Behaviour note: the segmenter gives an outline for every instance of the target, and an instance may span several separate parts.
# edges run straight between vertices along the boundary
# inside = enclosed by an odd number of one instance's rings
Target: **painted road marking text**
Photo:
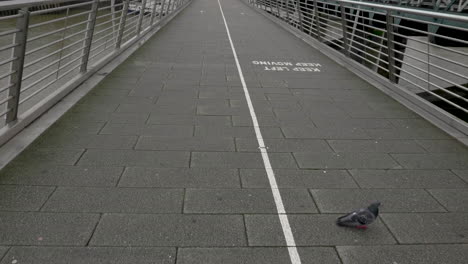
[[[291,62],[277,61],[252,61],[252,64],[262,66],[264,66],[263,70],[268,71],[285,71],[290,72],[288,71],[299,72],[321,72],[321,63],[299,62],[295,63]]]

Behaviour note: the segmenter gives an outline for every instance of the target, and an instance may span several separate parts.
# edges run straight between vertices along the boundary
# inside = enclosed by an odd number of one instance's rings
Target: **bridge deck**
[[[1,263],[251,263],[289,263],[289,258],[271,189],[259,149],[251,118],[218,3],[210,0],[195,0],[191,5],[116,70],[0,173],[0,253]],[[222,4],[280,191],[302,263],[463,263],[468,257],[468,150],[435,127],[309,46],[284,31],[238,0],[220,0]],[[379,220],[366,231],[351,230],[337,227],[334,222],[339,215],[373,200],[379,200],[383,203]],[[287,66],[262,65],[263,62],[286,62]]]

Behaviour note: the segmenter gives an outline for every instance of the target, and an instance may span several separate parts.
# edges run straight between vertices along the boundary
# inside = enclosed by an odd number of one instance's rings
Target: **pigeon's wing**
[[[363,225],[367,225],[371,223],[375,220],[375,216],[371,212],[367,210],[363,210],[356,214],[356,219],[359,223]]]
[[[358,220],[359,215],[355,212],[352,212],[337,219],[337,224],[343,226],[355,226],[360,225],[359,221]]]

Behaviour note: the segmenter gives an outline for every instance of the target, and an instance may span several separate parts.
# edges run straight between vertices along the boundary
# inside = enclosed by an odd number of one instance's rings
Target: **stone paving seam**
[[[123,176],[128,167],[126,166],[124,166],[120,173],[119,177],[118,178],[114,187],[118,188],[122,179]]]
[[[181,214],[184,214],[186,206],[186,198],[187,188],[183,188],[182,204],[181,205]]]
[[[463,181],[467,183],[468,185],[468,176],[466,179],[464,178],[453,170],[454,169],[450,169],[448,170],[454,174]]]
[[[359,189],[363,189],[362,187],[357,180],[353,175],[350,170],[351,169],[347,169],[345,170],[346,172],[356,185],[358,188]]]
[[[312,194],[311,189],[307,189],[308,194],[310,197],[314,205],[317,210],[317,214],[322,214],[322,212],[316,200]]]
[[[5,258],[12,247],[3,247],[7,249],[3,252],[4,253],[0,255],[0,262],[4,260],[4,258]]]
[[[100,223],[104,213],[99,213],[99,217],[97,222],[96,220],[96,223],[93,229],[92,230],[89,238],[86,242],[85,246],[88,247],[90,246],[90,243],[96,231],[99,224]]]
[[[55,186],[54,190],[52,191],[44,202],[41,206],[38,211],[41,212],[44,207],[56,191],[57,191],[58,187],[59,186]]]
[[[342,257],[339,253],[338,248],[338,246],[333,246],[333,248],[341,264],[345,264],[345,262]]]
[[[85,154],[86,153],[88,149],[84,149],[80,156],[78,158],[74,163],[74,164],[71,165],[73,166],[77,166],[79,162]]]
[[[424,188],[424,191],[436,201],[447,213],[451,211],[447,208],[447,207],[443,205],[441,201],[439,201],[435,195],[428,190],[430,189]]]

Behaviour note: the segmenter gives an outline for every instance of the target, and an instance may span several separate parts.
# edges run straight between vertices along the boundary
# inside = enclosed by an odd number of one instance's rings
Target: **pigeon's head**
[[[379,213],[379,206],[382,204],[379,202],[373,202],[375,203],[371,203],[371,204],[368,208],[368,210],[372,213],[377,217]]]

